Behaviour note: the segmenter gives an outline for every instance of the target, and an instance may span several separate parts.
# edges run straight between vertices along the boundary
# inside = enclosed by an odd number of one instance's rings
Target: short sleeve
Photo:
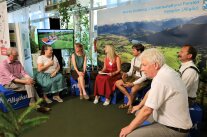
[[[59,63],[55,55],[54,58],[53,58],[56,63]]]
[[[167,91],[165,86],[160,82],[152,82],[151,88],[149,92],[148,97],[145,103],[145,105],[156,110],[160,108],[159,107],[163,104],[164,101],[165,103],[166,98],[168,98],[166,94],[166,90]]]
[[[42,56],[39,56],[37,59],[37,64],[43,64],[43,60]]]

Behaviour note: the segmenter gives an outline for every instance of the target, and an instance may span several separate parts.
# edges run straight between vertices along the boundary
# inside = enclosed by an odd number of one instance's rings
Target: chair
[[[15,91],[4,88],[1,84],[0,87],[0,94],[3,94],[6,98],[7,100],[11,105],[14,109],[19,109],[25,107],[27,107],[29,104],[30,100],[27,95],[26,91],[19,92],[15,92]],[[7,112],[7,110],[5,106],[4,105],[2,98],[0,98],[0,108],[3,112]]]
[[[197,104],[194,104],[193,106],[189,108],[191,118],[193,125],[193,126],[190,130],[190,132],[189,137],[199,137],[200,135],[200,128],[202,121],[203,116],[203,112],[202,108]]]

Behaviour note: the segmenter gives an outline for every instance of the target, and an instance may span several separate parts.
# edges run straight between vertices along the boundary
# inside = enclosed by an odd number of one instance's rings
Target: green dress
[[[74,54],[75,58],[75,61],[78,71],[84,72],[83,71],[85,54],[81,56],[78,56],[75,52]],[[73,79],[77,80],[78,79],[78,75],[74,68],[74,66],[72,66],[71,70],[71,74],[73,78]],[[85,79],[87,76],[85,72],[85,74]]]

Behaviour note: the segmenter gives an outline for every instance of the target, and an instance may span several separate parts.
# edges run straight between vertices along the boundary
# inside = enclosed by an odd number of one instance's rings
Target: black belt
[[[188,97],[189,100],[196,100],[196,97]]]
[[[184,129],[178,128],[167,126],[166,127],[178,132],[184,133],[188,133],[189,131],[189,129]]]

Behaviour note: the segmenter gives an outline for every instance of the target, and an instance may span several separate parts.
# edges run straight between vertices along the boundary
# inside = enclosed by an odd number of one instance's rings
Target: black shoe
[[[51,111],[51,108],[47,107],[40,106],[40,107],[36,109],[37,111],[43,113],[47,113]]]

